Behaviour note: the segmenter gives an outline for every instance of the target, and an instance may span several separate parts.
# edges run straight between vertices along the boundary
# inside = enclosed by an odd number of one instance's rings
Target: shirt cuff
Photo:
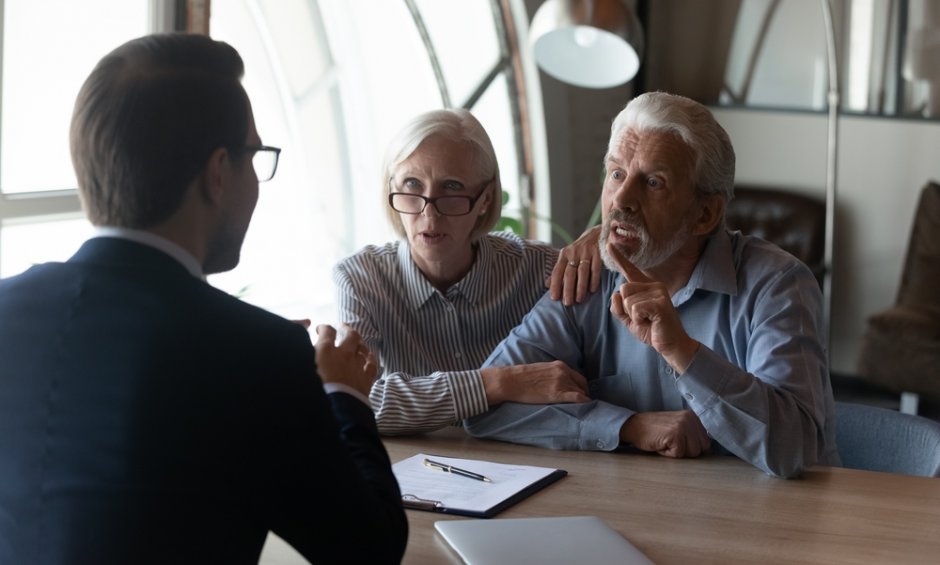
[[[342,383],[330,382],[332,383],[323,383],[324,390],[326,394],[341,393],[349,394],[362,402],[371,409],[373,409],[367,397],[357,390],[350,386]]]
[[[486,412],[489,408],[480,371],[473,370],[471,371],[457,371],[444,373],[453,395],[454,403],[454,409],[457,420],[463,420]]]
[[[701,414],[713,407],[720,399],[719,395],[728,376],[729,362],[702,344],[686,371],[676,379],[677,389],[682,395],[686,402],[697,414]]]
[[[629,409],[602,401],[596,401],[596,404],[590,412],[590,417],[582,421],[579,442],[579,450],[610,451],[617,449],[620,444],[620,431],[624,424],[635,412]]]

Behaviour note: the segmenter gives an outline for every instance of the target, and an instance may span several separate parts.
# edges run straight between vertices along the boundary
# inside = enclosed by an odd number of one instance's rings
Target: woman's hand
[[[563,299],[563,305],[569,306],[575,303],[581,303],[587,295],[588,288],[592,294],[599,290],[602,273],[604,267],[600,256],[599,241],[601,227],[597,226],[583,233],[577,240],[560,251],[558,261],[545,285],[549,287],[550,296],[554,300]]]

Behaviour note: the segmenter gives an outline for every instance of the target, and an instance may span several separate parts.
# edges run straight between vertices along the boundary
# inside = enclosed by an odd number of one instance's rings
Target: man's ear
[[[700,206],[698,217],[693,228],[693,234],[697,236],[706,235],[710,234],[721,221],[724,215],[726,203],[725,198],[718,194],[709,194],[698,198]]]
[[[202,193],[204,197],[210,203],[217,204],[221,201],[231,173],[231,157],[227,149],[221,147],[216,149],[210,154],[202,173]]]

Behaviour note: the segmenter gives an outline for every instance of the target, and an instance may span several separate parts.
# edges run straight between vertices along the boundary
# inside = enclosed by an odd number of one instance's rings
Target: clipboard
[[[401,489],[403,507],[411,509],[480,518],[489,518],[567,475],[567,471],[560,469],[457,458],[419,453],[394,464],[392,468]],[[424,459],[431,459],[490,478],[490,483],[427,467],[424,463]]]

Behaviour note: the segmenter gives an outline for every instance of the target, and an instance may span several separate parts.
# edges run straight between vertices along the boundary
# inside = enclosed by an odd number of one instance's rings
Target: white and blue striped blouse
[[[468,274],[443,294],[427,281],[411,258],[407,241],[394,241],[381,246],[368,246],[339,262],[332,271],[337,293],[338,319],[358,331],[381,365],[379,377],[371,389],[370,398],[382,434],[400,434],[434,430],[486,411],[488,407],[479,368],[494,348],[522,319],[546,291],[545,282],[557,260],[558,251],[543,243],[527,241],[508,233],[489,233],[477,241],[475,262]]]

